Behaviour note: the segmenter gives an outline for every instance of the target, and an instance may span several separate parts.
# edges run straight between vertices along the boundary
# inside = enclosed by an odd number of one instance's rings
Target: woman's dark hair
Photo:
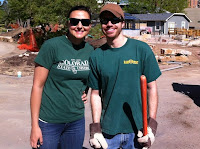
[[[87,12],[89,15],[91,20],[91,13],[90,8],[82,5],[79,6],[76,6],[72,7],[68,13],[67,18],[69,18],[70,14],[74,11],[78,10],[82,10]]]

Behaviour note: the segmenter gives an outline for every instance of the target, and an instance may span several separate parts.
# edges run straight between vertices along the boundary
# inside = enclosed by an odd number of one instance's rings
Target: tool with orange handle
[[[142,103],[142,107],[143,121],[143,136],[147,135],[147,124],[148,126],[147,117],[147,81],[145,75],[143,75],[140,77],[141,91]]]

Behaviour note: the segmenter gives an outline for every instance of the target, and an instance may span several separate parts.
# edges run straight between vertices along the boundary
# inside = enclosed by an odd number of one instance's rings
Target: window
[[[161,22],[155,22],[155,31],[159,31],[161,28]]]
[[[168,22],[168,28],[175,28],[175,22]]]
[[[185,29],[185,21],[182,21],[181,24],[181,28],[184,29]]]

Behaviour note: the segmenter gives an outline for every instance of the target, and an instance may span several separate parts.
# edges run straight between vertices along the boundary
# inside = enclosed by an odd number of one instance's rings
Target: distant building
[[[125,17],[126,29],[139,29],[137,28],[144,30],[144,29],[148,29],[148,32],[155,34],[168,34],[168,29],[180,28],[189,29],[189,25],[191,21],[185,14],[181,13],[166,13],[148,14],[129,14],[125,13]],[[131,24],[132,22],[132,26]]]
[[[187,8],[183,10],[187,13],[185,14],[193,21],[189,24],[189,28],[194,29],[200,29],[200,8]]]
[[[98,4],[101,4],[105,2],[105,0],[96,0]],[[117,4],[117,2],[111,2],[113,1],[109,2],[111,1],[106,1],[106,3],[113,3]]]
[[[188,7],[191,8],[200,8],[200,0],[188,0]]]

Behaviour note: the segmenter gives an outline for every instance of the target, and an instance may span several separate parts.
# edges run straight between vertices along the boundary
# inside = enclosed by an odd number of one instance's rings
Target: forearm
[[[93,123],[100,123],[100,121],[102,109],[101,97],[99,95],[99,91],[97,90],[91,90],[91,99],[90,97],[91,101],[91,107],[92,113]]]
[[[31,97],[30,103],[31,113],[31,123],[32,127],[38,126],[39,113],[40,109],[42,94],[42,92],[43,88],[41,88],[33,86],[32,88]]]
[[[32,127],[35,126],[37,127],[38,125],[39,114],[40,108],[42,97],[43,88],[47,78],[48,74],[49,71],[45,68],[41,66],[37,65],[36,65],[34,74],[33,87],[32,87],[30,103],[31,113]]]
[[[148,84],[148,90],[147,88],[148,92],[148,96],[149,112],[149,116],[154,119],[156,119],[157,110],[158,106],[158,99],[157,86],[156,81],[154,81],[149,83]]]

